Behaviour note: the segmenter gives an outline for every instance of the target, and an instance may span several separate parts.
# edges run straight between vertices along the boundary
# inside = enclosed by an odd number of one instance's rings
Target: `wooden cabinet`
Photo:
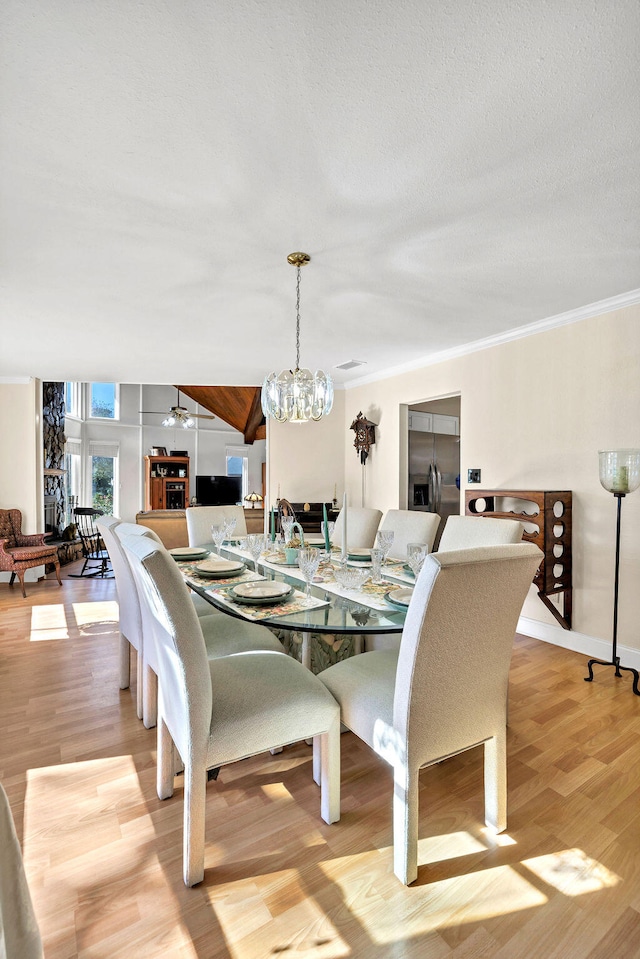
[[[442,433],[452,435],[459,435],[459,417],[457,416],[427,412],[417,411],[409,411],[408,424],[409,430],[424,432]]]
[[[184,510],[189,504],[189,457],[144,456],[145,466],[145,511],[154,510]]]

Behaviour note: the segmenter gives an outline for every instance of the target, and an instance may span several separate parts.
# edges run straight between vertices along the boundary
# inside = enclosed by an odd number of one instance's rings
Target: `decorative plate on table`
[[[371,549],[358,548],[348,550],[348,559],[356,561],[371,561]]]
[[[293,591],[293,587],[287,584],[273,581],[257,581],[240,584],[231,588],[228,592],[228,597],[239,604],[254,605],[264,605],[284,602]]]
[[[384,598],[391,604],[400,608],[407,608],[410,602],[413,592],[413,588],[397,588],[386,593]]]
[[[207,548],[199,547],[179,547],[168,550],[168,551],[173,558],[177,560],[192,560],[203,559],[209,555],[209,551]]]
[[[210,559],[196,565],[195,570],[201,576],[211,578],[224,578],[241,574],[245,568],[245,564],[239,561],[231,561],[217,558],[215,559]]]

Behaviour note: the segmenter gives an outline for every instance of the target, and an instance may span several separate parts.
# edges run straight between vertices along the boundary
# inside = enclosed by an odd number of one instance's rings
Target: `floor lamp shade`
[[[625,495],[634,491],[640,486],[640,449],[620,449],[599,451],[599,472],[601,485],[611,493]]]

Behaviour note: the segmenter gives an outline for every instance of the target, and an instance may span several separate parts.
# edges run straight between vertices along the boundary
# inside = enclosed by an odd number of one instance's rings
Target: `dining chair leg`
[[[196,885],[204,879],[205,817],[207,775],[203,768],[199,766],[195,769],[193,762],[185,763],[184,780],[184,815],[183,838],[183,875],[185,884],[190,887]]]
[[[119,687],[123,690],[129,688],[130,682],[130,656],[131,644],[121,632],[120,636],[119,657],[119,668],[120,676]]]
[[[136,680],[136,711],[138,719],[143,719],[144,717],[143,699],[144,693],[144,667],[143,658],[140,650],[137,651]]]
[[[327,731],[319,737],[320,743],[321,815],[324,821],[329,824],[339,821],[340,817],[340,720],[338,714]]]
[[[485,824],[497,833],[502,832],[507,826],[507,794],[506,771],[506,729],[500,731],[497,735],[485,742],[484,750]]]
[[[170,798],[173,794],[174,785],[175,755],[175,749],[171,735],[163,719],[159,715],[157,726],[157,759],[156,782],[158,798],[162,800]]]
[[[142,670],[142,680],[141,684],[143,700],[142,705],[142,717],[145,728],[153,728],[157,722],[158,705],[158,687],[157,676],[153,669],[145,663]],[[139,660],[143,658],[139,654]]]
[[[397,763],[394,770],[393,829],[393,841],[394,873],[403,884],[408,885],[417,879],[418,812],[418,770],[413,771],[405,764]]]

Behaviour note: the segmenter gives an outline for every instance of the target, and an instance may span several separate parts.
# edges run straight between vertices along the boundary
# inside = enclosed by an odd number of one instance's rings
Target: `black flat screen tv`
[[[196,475],[196,497],[199,505],[206,506],[233,505],[241,501],[241,493],[242,479],[240,475],[232,476],[214,476]]]

